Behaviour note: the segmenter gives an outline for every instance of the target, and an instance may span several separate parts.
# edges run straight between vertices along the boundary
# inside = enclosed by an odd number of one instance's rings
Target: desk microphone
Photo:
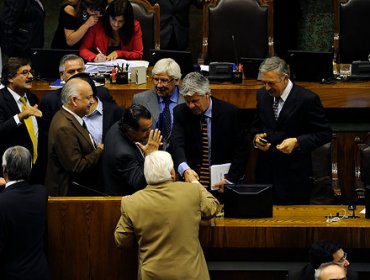
[[[231,35],[233,46],[233,50],[235,62],[237,67],[238,67],[239,64],[238,55],[236,44],[235,35],[233,35],[235,34]]]
[[[111,196],[107,194],[94,189],[78,183],[74,181],[72,181],[71,184],[77,187],[78,188],[79,188],[94,194],[96,195],[103,196]]]

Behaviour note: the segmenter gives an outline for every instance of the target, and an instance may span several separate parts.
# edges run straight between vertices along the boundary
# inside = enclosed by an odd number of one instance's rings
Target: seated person
[[[127,0],[115,0],[109,4],[103,18],[87,32],[82,42],[80,49],[80,54],[85,60],[99,62],[99,61],[114,60],[120,58],[128,60],[141,60],[143,53],[142,33],[140,23],[134,19],[132,4]]]
[[[58,25],[51,44],[51,47],[57,49],[79,49],[82,39],[88,30],[97,23],[100,17],[101,17],[107,3],[105,0],[67,0],[60,10]]]

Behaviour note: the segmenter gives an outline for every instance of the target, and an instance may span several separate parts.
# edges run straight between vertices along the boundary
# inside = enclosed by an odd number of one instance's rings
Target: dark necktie
[[[163,102],[165,105],[164,109],[163,110],[163,116],[162,133],[164,138],[166,141],[169,137],[171,133],[171,126],[172,124],[171,119],[171,115],[169,106],[171,102],[171,101],[169,97],[163,97]]]
[[[201,184],[207,187],[209,187],[210,183],[210,178],[209,157],[208,136],[208,130],[207,117],[203,116],[201,120],[201,159],[199,175],[199,180]]]
[[[96,147],[96,143],[94,139],[90,133],[86,125],[85,121],[83,121],[82,126],[88,133],[91,141],[95,149],[96,149],[97,145]]]
[[[276,97],[274,98],[273,107],[273,111],[275,119],[277,120],[279,115],[278,110],[278,108],[279,102],[281,98],[280,97]]]

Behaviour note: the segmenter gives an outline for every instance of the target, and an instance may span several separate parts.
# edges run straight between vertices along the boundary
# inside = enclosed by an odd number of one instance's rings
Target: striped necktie
[[[208,128],[207,117],[203,115],[201,121],[201,159],[199,175],[199,180],[201,184],[207,187],[211,186],[210,185],[210,174],[209,157],[208,136]]]
[[[275,119],[277,120],[279,115],[278,108],[279,110],[278,105],[279,107],[279,102],[281,99],[280,97],[276,97],[274,98],[273,107],[273,111]]]
[[[168,97],[163,97],[163,101],[162,101],[164,104],[165,105],[163,111],[163,118],[162,131],[164,140],[168,140],[169,137],[171,133],[171,125],[172,127],[171,115],[169,106],[171,102],[170,98]]]
[[[33,163],[34,165],[36,161],[38,156],[37,149],[37,141],[34,127],[31,115],[30,117],[27,118],[23,120],[24,124],[25,124],[31,140],[33,147]],[[24,96],[20,98],[20,100],[22,104],[22,112],[28,108],[27,102],[25,97]]]

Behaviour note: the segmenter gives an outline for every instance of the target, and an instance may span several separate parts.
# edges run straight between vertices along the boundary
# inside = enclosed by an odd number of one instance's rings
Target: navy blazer
[[[0,271],[1,279],[45,280],[49,278],[47,262],[44,251],[44,237],[47,214],[47,204],[48,200],[46,187],[39,185],[31,185],[24,181],[22,181],[7,187],[4,191],[0,193]]]
[[[264,88],[257,92],[257,111],[251,129],[251,135],[254,136],[259,133],[267,133],[267,140],[272,144],[270,149],[266,152],[258,150],[257,169],[257,183],[272,183],[274,188],[276,201],[284,204],[299,203],[297,204],[308,203],[310,196],[312,186],[311,181],[312,171],[311,152],[316,148],[326,143],[331,141],[332,133],[322,105],[319,96],[304,88],[293,84],[293,88],[284,104],[277,120],[275,120],[272,107],[273,99]],[[276,149],[276,145],[280,143],[287,138],[298,138],[299,148],[293,150],[292,154],[284,154]]]

